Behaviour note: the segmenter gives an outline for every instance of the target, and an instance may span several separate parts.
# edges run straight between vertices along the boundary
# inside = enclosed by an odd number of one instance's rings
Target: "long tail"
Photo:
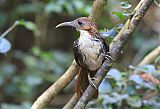
[[[89,84],[88,75],[90,72],[92,78],[95,74],[97,72],[95,71],[88,71],[88,70],[84,68],[80,68],[79,72],[78,73],[77,77],[76,92],[79,99],[84,92],[88,86]],[[94,95],[94,96],[92,97],[96,99],[98,96],[98,90],[97,90]]]

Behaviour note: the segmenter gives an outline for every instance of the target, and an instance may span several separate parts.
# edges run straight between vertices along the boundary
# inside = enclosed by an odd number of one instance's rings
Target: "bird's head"
[[[87,31],[91,34],[95,33],[93,34],[97,33],[96,34],[98,33],[97,28],[97,27],[94,22],[89,19],[90,18],[85,17],[81,17],[79,18],[78,18],[72,21],[66,22],[61,23],[56,26],[56,28],[64,26],[71,26],[76,28],[76,30],[81,31],[79,30],[83,30]]]

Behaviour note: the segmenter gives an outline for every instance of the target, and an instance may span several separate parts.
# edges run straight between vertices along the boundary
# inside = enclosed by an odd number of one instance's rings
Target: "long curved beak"
[[[59,24],[54,28],[58,28],[64,26],[73,26],[74,27],[72,20],[71,22],[64,22]]]

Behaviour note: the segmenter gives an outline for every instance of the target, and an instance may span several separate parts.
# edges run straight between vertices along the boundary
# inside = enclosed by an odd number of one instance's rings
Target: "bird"
[[[76,30],[80,32],[80,36],[73,44],[73,49],[74,57],[76,62],[80,67],[80,69],[77,75],[77,79],[76,88],[75,90],[77,94],[78,98],[80,98],[86,89],[89,84],[91,84],[95,89],[96,87],[96,91],[93,97],[94,98],[96,99],[98,96],[98,90],[96,86],[93,81],[96,78],[94,77],[96,73],[101,66],[105,59],[106,59],[110,58],[109,51],[109,45],[105,43],[105,40],[101,37],[96,24],[91,20],[87,17],[81,17],[72,21],[64,22],[57,25],[56,28],[58,28],[64,26],[70,26],[76,28]]]

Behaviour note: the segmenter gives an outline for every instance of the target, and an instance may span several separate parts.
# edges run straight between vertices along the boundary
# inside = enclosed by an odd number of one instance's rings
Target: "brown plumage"
[[[105,58],[106,57],[104,57],[109,50],[109,47],[101,37],[99,37],[99,33],[95,24],[96,23],[94,23],[86,17],[82,17],[70,22],[65,22],[58,25],[55,27],[66,26],[71,26],[76,28],[76,30],[80,32],[80,36],[79,39],[76,40],[73,45],[73,50],[75,59],[78,65],[81,67],[79,73],[78,71],[77,77],[76,92],[79,98],[80,98],[83,93],[86,89],[89,84],[96,88],[93,83],[92,79],[99,68],[102,64]],[[93,98],[97,98],[98,94],[98,89],[97,91],[94,95]]]
[[[90,73],[92,78],[93,76],[94,78],[94,74],[95,75],[97,71],[89,71],[88,69],[84,68],[81,67],[78,73],[77,78],[76,89],[75,90],[77,94],[78,98],[80,98],[88,86],[89,85],[88,74]],[[98,90],[97,90],[94,95],[93,97],[95,100],[98,96]]]

